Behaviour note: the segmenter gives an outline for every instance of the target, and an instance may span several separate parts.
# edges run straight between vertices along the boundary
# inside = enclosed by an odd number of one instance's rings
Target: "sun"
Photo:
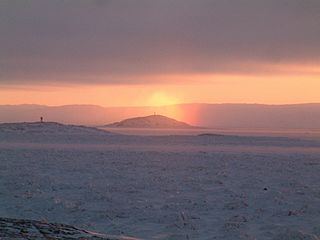
[[[148,100],[148,105],[154,107],[158,114],[173,118],[177,120],[184,121],[185,119],[185,115],[181,109],[179,105],[179,100],[176,96],[170,95],[166,92],[162,91],[157,91],[152,94],[151,94],[149,99]]]
[[[154,106],[159,106],[174,105],[178,103],[178,101],[176,97],[171,96],[164,92],[156,92],[152,94],[148,101],[149,105]]]

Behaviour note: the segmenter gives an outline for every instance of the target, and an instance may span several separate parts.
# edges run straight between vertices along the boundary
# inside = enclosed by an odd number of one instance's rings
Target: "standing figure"
[[[40,122],[43,123],[43,117],[41,115],[40,119]]]

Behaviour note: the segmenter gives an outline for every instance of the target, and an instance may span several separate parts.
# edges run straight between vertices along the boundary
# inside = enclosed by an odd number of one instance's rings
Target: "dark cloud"
[[[269,64],[278,64],[305,63],[320,64],[320,0],[163,0],[159,1],[141,0],[15,0],[1,0],[0,8],[0,83],[20,83],[46,81],[90,82],[94,81],[110,83],[137,81],[142,74],[192,73],[262,73],[274,71],[265,67]]]

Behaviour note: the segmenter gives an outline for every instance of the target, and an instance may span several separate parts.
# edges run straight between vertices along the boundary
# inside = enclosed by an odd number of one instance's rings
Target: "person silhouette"
[[[43,123],[43,117],[41,115],[40,119],[40,122]]]

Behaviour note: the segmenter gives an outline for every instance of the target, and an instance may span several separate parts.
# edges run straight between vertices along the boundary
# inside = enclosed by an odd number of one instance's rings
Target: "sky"
[[[95,104],[105,106],[130,106],[163,105],[181,103],[249,103],[280,104],[320,102],[320,0],[163,0],[159,1],[137,0],[0,0],[0,104],[22,104],[27,103],[51,105],[78,104]]]

